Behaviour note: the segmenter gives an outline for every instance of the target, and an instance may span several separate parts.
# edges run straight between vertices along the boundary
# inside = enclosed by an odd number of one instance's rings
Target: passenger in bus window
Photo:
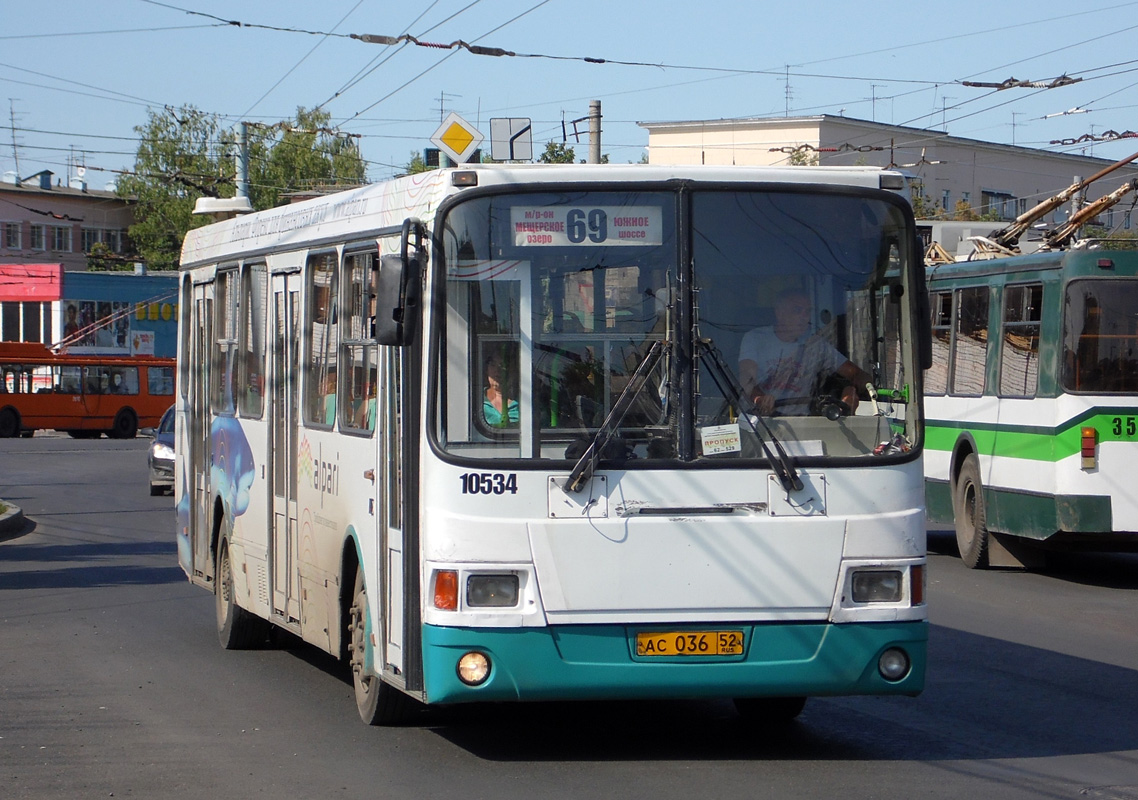
[[[369,431],[373,431],[375,427],[377,404],[377,387],[373,370],[366,394],[366,400],[360,404],[356,414],[356,423],[357,427]]]
[[[504,370],[501,358],[495,354],[487,359],[485,371],[487,387],[484,394],[483,415],[486,422],[492,426],[499,427],[517,423],[519,419],[519,406],[516,400],[508,399],[505,394]]]
[[[334,425],[336,415],[337,389],[336,374],[335,370],[329,370],[325,378],[323,408],[324,409],[323,418],[326,425]]]
[[[746,397],[754,402],[760,414],[804,415],[810,413],[810,404],[821,391],[822,385],[835,374],[851,383],[841,390],[841,399],[852,414],[858,406],[858,389],[872,381],[872,377],[820,336],[813,334],[810,329],[814,311],[809,291],[794,286],[779,293],[774,306],[774,325],[755,328],[743,336],[739,356],[739,378]]]

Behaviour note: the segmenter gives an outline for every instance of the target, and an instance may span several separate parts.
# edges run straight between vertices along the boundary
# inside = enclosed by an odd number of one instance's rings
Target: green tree
[[[166,107],[161,112],[151,111],[147,123],[134,129],[141,136],[133,171],[118,181],[117,194],[134,201],[136,222],[127,232],[140,258],[153,270],[176,269],[184,233],[211,220],[191,213],[200,197],[232,197],[236,194],[235,171],[236,137],[232,129],[222,126],[220,118],[188,106],[177,109]],[[354,141],[326,128],[330,117],[326,112],[298,109],[296,119],[273,126],[251,126],[248,140],[250,201],[256,211],[282,204],[285,193],[327,186],[344,188],[364,183],[367,169]]]
[[[307,110],[302,107],[297,109],[296,120],[272,126],[265,137],[250,137],[250,200],[256,211],[281,205],[283,195],[292,192],[330,187],[340,189],[363,184],[366,180],[366,168],[354,139],[329,129],[330,113],[319,110]]]
[[[133,246],[151,270],[176,269],[183,236],[188,230],[206,223],[208,219],[192,217],[195,201],[201,197],[233,196],[233,158],[222,158],[232,144],[232,134],[221,127],[217,117],[187,106],[179,109],[167,107],[160,112],[150,111],[147,124],[134,128],[140,139],[133,172],[117,180],[116,194],[134,201],[136,222],[130,226],[128,233]]]
[[[559,143],[551,141],[547,143],[545,150],[539,157],[538,161],[541,163],[551,164],[558,163],[574,163],[575,159],[575,153],[573,148],[564,143]]]
[[[410,161],[404,167],[403,174],[418,174],[423,172],[430,171],[437,168],[428,165],[425,160],[421,152],[412,151]]]
[[[819,152],[811,151],[805,144],[793,150],[788,157],[788,164],[794,166],[818,166],[820,162]]]
[[[961,199],[956,202],[953,213],[953,219],[959,221],[975,221],[980,218],[971,207],[967,201]]]

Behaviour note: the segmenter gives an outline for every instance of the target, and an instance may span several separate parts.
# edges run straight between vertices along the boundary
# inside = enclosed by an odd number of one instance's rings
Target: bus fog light
[[[517,605],[519,593],[519,582],[517,574],[484,575],[469,575],[467,585],[466,599],[468,607],[513,607]]]
[[[904,650],[897,648],[890,648],[883,652],[879,659],[878,666],[879,672],[884,679],[891,682],[899,681],[908,675],[911,665],[909,657]]]
[[[902,594],[902,573],[898,571],[873,570],[875,571],[860,571],[853,574],[851,582],[852,596],[853,601],[859,603],[873,603],[896,602],[900,601]]]
[[[477,686],[486,681],[490,673],[490,660],[485,654],[471,651],[465,654],[459,659],[457,666],[457,674],[461,681],[470,686]]]

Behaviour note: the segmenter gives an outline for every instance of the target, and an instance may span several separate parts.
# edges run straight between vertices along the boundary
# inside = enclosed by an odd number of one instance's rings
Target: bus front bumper
[[[872,695],[917,695],[924,687],[928,625],[927,621],[894,623],[715,624],[715,630],[743,630],[745,641],[742,654],[733,656],[637,656],[637,633],[693,630],[693,626],[566,625],[541,628],[472,628],[423,626],[424,691],[428,703],[611,699]],[[459,678],[458,662],[466,653],[482,653],[490,662],[489,676],[478,686],[468,686]],[[895,648],[904,651],[910,661],[909,671],[896,681],[885,680],[877,667],[883,652]]]

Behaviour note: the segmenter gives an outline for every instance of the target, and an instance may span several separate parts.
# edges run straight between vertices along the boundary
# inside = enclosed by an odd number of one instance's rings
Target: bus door
[[[301,277],[298,272],[272,275],[272,359],[270,375],[272,390],[270,397],[271,441],[270,456],[273,487],[272,498],[272,528],[269,553],[272,579],[272,614],[283,618],[288,623],[299,622],[299,602],[297,474],[299,408],[299,294]]]
[[[381,356],[379,385],[380,415],[377,427],[377,462],[383,470],[381,480],[377,482],[380,536],[380,550],[378,562],[382,573],[381,584],[384,591],[383,617],[385,630],[385,669],[395,667],[401,674],[404,670],[404,611],[403,486],[402,392],[401,367],[403,352],[400,348],[383,347]]]
[[[210,552],[212,528],[211,523],[212,509],[210,480],[211,464],[209,396],[213,315],[213,284],[201,284],[193,287],[193,304],[191,319],[190,363],[199,367],[189,371],[188,406],[186,417],[191,481],[190,525],[194,579],[203,585],[212,579],[214,568]]]

